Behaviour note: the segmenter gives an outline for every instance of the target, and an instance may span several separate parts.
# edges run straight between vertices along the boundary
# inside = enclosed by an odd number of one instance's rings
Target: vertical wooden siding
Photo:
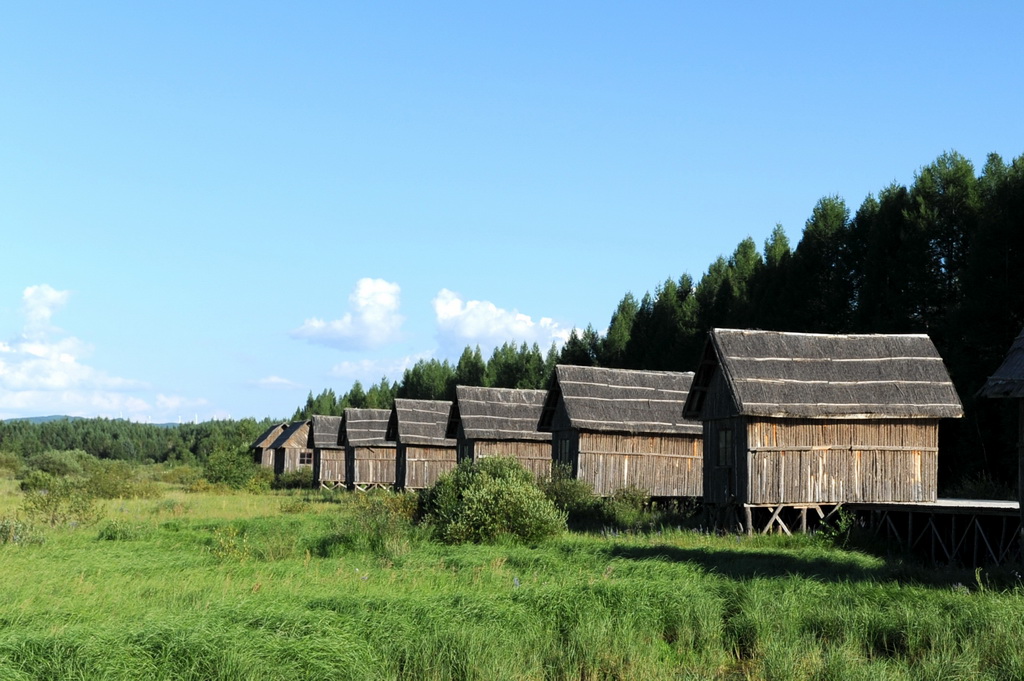
[[[931,419],[875,420],[749,419],[747,425],[748,449],[745,463],[749,468],[749,493],[746,503],[817,503],[935,501],[937,494],[937,421]]]
[[[315,449],[314,454],[314,485],[324,483],[342,484],[346,482],[345,453],[343,449]]]
[[[592,485],[596,494],[606,496],[620,489],[632,486],[643,490],[652,496],[665,497],[700,497],[703,492],[703,444],[700,436],[680,435],[636,435],[581,432],[579,436],[577,477]]]
[[[525,468],[533,473],[537,479],[549,477],[551,473],[552,450],[550,441],[527,440],[515,441],[487,440],[475,440],[473,450],[473,458],[500,457],[510,457],[515,459]]]
[[[399,444],[396,470],[399,486],[403,489],[410,490],[427,488],[432,486],[440,475],[454,468],[457,464],[456,447],[436,447]]]
[[[367,446],[365,447],[349,447],[346,451],[346,457],[350,475],[349,486],[374,486],[389,487],[396,484],[396,457],[397,453],[395,447],[381,447]]]

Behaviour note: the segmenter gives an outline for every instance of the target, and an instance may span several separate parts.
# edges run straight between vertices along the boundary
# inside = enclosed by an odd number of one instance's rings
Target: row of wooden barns
[[[397,399],[392,410],[346,409],[343,416],[314,416],[307,420],[276,425],[252,444],[255,460],[279,474],[311,467],[315,483],[325,487],[423,489],[462,460],[496,456],[514,457],[538,477],[550,475],[556,462],[604,496],[630,486],[657,498],[701,497],[709,505],[840,504],[850,502],[924,502],[936,500],[939,421],[962,416],[962,406],[943,362],[928,335],[832,335],[719,329],[711,331],[696,372],[646,371],[558,365],[548,390],[521,390],[458,386],[454,402]]]

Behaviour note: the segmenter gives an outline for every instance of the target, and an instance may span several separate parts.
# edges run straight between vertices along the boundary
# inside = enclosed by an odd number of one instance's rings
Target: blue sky
[[[685,272],[697,277],[749,235],[760,245],[779,222],[795,245],[815,201],[837,193],[853,208],[894,180],[909,185],[919,167],[954,149],[981,167],[990,151],[1009,159],[1024,154],[1022,2],[706,3],[320,3],[95,3],[7,3],[0,15],[0,418],[53,414],[119,417],[151,422],[251,416],[287,417],[312,392],[393,378],[420,357],[457,358],[464,346],[479,344],[486,356],[501,341],[559,343],[573,327],[603,328],[624,293],[639,295]]]

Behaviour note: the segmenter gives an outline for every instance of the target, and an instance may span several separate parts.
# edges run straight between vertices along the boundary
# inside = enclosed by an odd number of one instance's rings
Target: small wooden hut
[[[725,329],[712,329],[683,413],[704,423],[704,501],[718,510],[743,508],[746,528],[751,530],[751,507],[771,507],[769,525],[778,519],[781,506],[802,507],[801,525],[806,526],[807,509],[850,502],[932,502],[937,495],[938,420],[962,416],[962,406],[942,360],[928,335],[833,335]],[[720,522],[732,523],[725,514],[719,514]]]
[[[1024,534],[1024,329],[1012,344],[1002,364],[988,379],[985,384],[978,392],[978,396],[991,398],[1016,399],[1018,406],[1018,494],[1021,511],[1021,530]]]
[[[693,373],[631,370],[557,365],[539,420],[539,430],[552,433],[552,458],[557,462],[568,464],[574,476],[591,484],[596,494],[609,495],[622,488],[635,487],[654,497],[698,497],[702,491],[702,432],[700,423],[682,418],[682,409],[690,388]]]
[[[367,409],[347,408],[344,413],[342,429],[342,438],[345,448],[346,472],[349,489],[364,491],[369,489],[394,487],[396,479],[396,442],[386,440],[387,428],[391,410],[383,409]]]
[[[389,418],[386,438],[396,443],[396,477],[395,484],[397,489],[412,490],[431,487],[441,474],[454,468],[457,462],[455,441],[444,436],[452,403],[447,401],[396,399]]]
[[[551,433],[536,430],[546,395],[545,390],[530,390],[456,386],[456,397],[448,422],[446,436],[456,440],[458,461],[500,456],[514,458],[539,478],[551,476]]]
[[[253,443],[250,447],[253,457],[253,461],[258,465],[269,468],[273,468],[274,464],[274,450],[272,445],[288,426],[288,423],[278,423],[265,430]]]
[[[307,420],[289,423],[272,445],[274,452],[274,469],[275,475],[297,471],[304,468],[311,468],[313,461],[313,451],[309,444],[309,430],[311,422]]]
[[[313,484],[327,489],[332,489],[346,484],[345,451],[341,439],[342,416],[312,415],[310,421],[308,446],[312,451]]]

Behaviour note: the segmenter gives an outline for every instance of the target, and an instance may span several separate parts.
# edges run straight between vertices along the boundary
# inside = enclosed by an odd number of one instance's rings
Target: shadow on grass
[[[774,551],[755,549],[691,549],[665,545],[644,547],[628,546],[617,546],[609,550],[609,557],[633,560],[649,560],[669,562],[688,562],[699,566],[709,572],[736,579],[795,576],[826,582],[845,581],[876,581],[890,579],[892,575],[888,567],[866,566],[863,559],[853,556],[848,560],[827,555],[804,556],[782,550]]]

